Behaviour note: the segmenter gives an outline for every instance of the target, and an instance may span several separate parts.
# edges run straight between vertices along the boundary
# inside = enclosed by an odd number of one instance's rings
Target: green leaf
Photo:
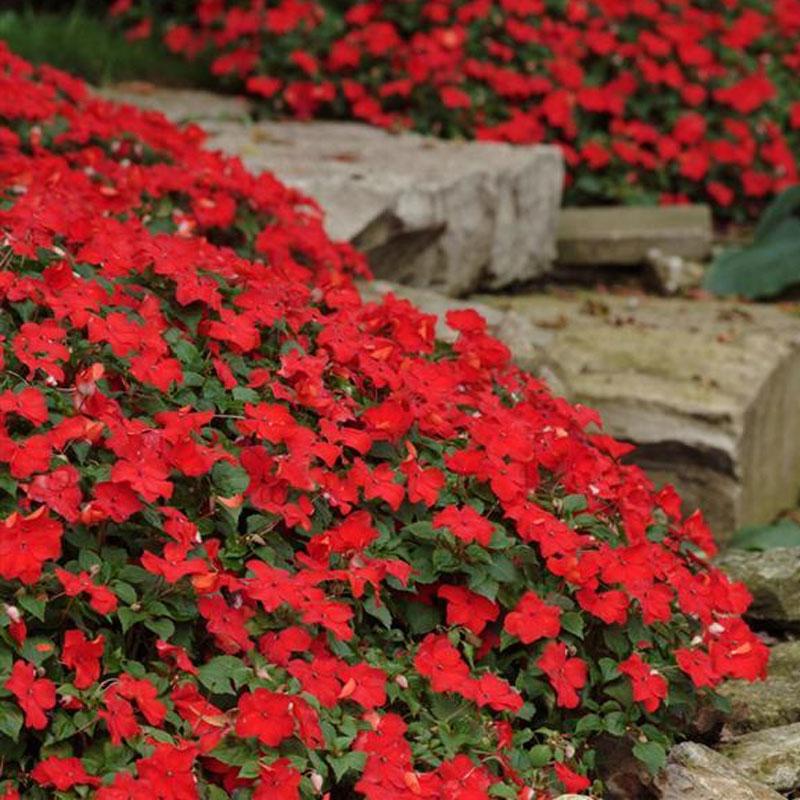
[[[748,550],[763,551],[775,548],[800,547],[800,524],[790,519],[783,519],[774,524],[759,526],[746,526],[737,531],[730,543],[730,547]]]
[[[366,753],[359,751],[351,751],[339,757],[328,757],[327,760],[333,770],[336,782],[340,782],[347,773],[352,771],[360,774],[363,770],[366,760]]]
[[[528,754],[531,766],[534,768],[540,768],[549,764],[552,759],[552,751],[551,746],[540,744],[534,746],[529,750]]]
[[[626,722],[624,712],[616,711],[606,715],[603,721],[603,727],[611,735],[619,737],[624,735],[626,731]]]
[[[633,753],[636,758],[646,765],[649,771],[654,775],[665,766],[667,758],[666,750],[664,746],[655,742],[639,742],[633,746]]]
[[[794,285],[800,283],[800,218],[789,217],[776,224],[763,239],[744,249],[726,251],[715,260],[707,274],[704,282],[705,288],[718,295],[737,295],[751,299],[759,299],[773,297]]]
[[[175,628],[174,624],[171,619],[164,617],[156,619],[149,619],[144,622],[145,627],[154,632],[163,640],[167,640],[173,635]]]
[[[212,470],[212,480],[214,485],[222,496],[229,497],[240,494],[246,490],[249,484],[249,475],[243,468],[234,466],[226,461],[219,461],[214,466]]]
[[[373,595],[364,602],[364,608],[367,613],[379,620],[380,620],[387,629],[391,630],[392,626],[392,616],[385,604],[378,605]]]
[[[199,681],[214,694],[236,694],[236,688],[243,683],[251,672],[240,659],[225,654],[214,658],[199,668]]]
[[[560,619],[562,628],[566,631],[573,634],[580,639],[583,639],[584,631],[584,620],[581,614],[577,612],[566,612],[561,615]]]
[[[44,621],[46,604],[45,600],[43,600],[28,594],[17,596],[17,602],[19,606],[30,613],[40,621]]]
[[[23,722],[23,715],[17,705],[7,702],[0,702],[0,733],[8,737],[13,741],[17,741]]]

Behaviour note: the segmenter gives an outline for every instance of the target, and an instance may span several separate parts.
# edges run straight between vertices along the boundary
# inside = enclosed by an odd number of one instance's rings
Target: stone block
[[[736,768],[752,779],[764,784],[778,792],[793,796],[795,791],[800,788],[800,722],[745,734],[721,746],[721,751],[735,764]]]
[[[200,90],[158,87],[146,82],[132,81],[97,89],[98,94],[116,102],[132,104],[148,110],[157,111],[163,114],[175,123],[194,122],[202,123],[211,120],[246,121],[251,118],[252,108],[250,101],[241,96],[219,94]]]
[[[557,248],[559,265],[570,266],[638,265],[646,262],[649,250],[657,249],[666,256],[677,256],[691,260],[702,260],[710,255],[712,242],[712,218],[710,208],[704,205],[685,205],[681,206],[649,206],[568,208],[563,210],[559,218]]]
[[[555,364],[571,398],[599,410],[608,433],[637,445],[633,460],[645,467],[656,483],[674,482],[685,500],[687,509],[702,507],[721,542],[743,524],[770,522],[779,511],[794,506],[800,491],[800,326],[800,319],[773,307],[719,302],[619,296],[585,292],[559,295],[482,296],[477,299],[518,314],[548,333],[548,341],[540,343]]]
[[[762,552],[736,549],[729,549],[717,559],[718,565],[735,580],[743,582],[753,595],[753,602],[746,614],[750,619],[797,629],[800,619],[800,548],[796,547],[770,549]]]
[[[365,252],[377,277],[433,289],[457,297],[481,287],[491,290],[537,278],[548,271],[555,257],[555,234],[563,180],[563,163],[559,149],[553,146],[516,147],[506,144],[444,141],[408,133],[394,134],[356,123],[316,122],[260,122],[248,126],[224,122],[205,124],[211,134],[210,145],[242,158],[250,169],[272,171],[279,179],[318,200],[326,215],[326,227],[331,237],[351,241]]]
[[[656,778],[656,786],[660,800],[780,800],[781,796],[771,788],[754,779],[739,769],[731,760],[703,745],[691,741],[674,746],[670,752],[667,765]]]

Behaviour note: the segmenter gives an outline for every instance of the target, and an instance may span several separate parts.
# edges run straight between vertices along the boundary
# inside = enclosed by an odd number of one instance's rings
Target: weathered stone
[[[520,315],[512,311],[505,311],[478,302],[458,300],[427,289],[407,286],[380,280],[359,283],[359,288],[362,296],[366,301],[376,300],[390,292],[413,303],[424,312],[437,315],[436,334],[439,339],[451,343],[457,338],[457,332],[447,326],[444,315],[451,310],[474,309],[486,319],[488,331],[507,345],[513,354],[515,363],[545,380],[554,392],[564,396],[566,388],[560,375],[559,366],[548,355],[546,347],[550,339],[546,331],[533,325]]]
[[[688,260],[681,256],[665,254],[657,248],[653,248],[646,254],[646,264],[649,281],[660,294],[670,296],[688,292],[693,289],[700,287],[705,273],[705,266],[696,261]]]
[[[633,459],[647,469],[656,483],[673,482],[685,498],[686,508],[702,507],[721,541],[743,524],[767,522],[797,500],[800,483],[800,320],[775,308],[713,301],[690,301],[624,297],[582,292],[558,295],[480,296],[482,302],[515,312],[551,335],[544,345],[552,362],[558,364],[570,398],[600,410],[608,433],[638,445]]]
[[[249,169],[273,171],[279,179],[317,199],[326,214],[326,230],[335,239],[351,240],[365,252],[376,276],[403,283],[434,288],[448,295],[460,296],[479,287],[494,289],[538,277],[548,271],[555,256],[555,234],[563,177],[562,153],[554,146],[515,147],[498,143],[448,142],[407,133],[397,135],[356,123],[314,122],[262,122],[246,127],[239,124],[214,122],[205,126],[212,136],[211,145],[241,157]]]
[[[721,750],[736,766],[742,772],[752,779],[760,782],[779,792],[790,792],[800,788],[800,723],[798,723],[745,734],[721,746]]]
[[[795,624],[800,623],[800,548],[776,548],[762,552],[731,549],[725,552],[716,561],[733,579],[744,582],[753,596],[753,602],[747,613],[751,619],[768,622]]]
[[[694,743],[683,743],[670,750],[667,766],[656,778],[656,786],[660,793],[661,800],[780,800],[780,795],[764,784],[754,780],[739,770],[729,759],[705,746]]]
[[[252,111],[251,103],[245,98],[240,96],[218,94],[200,90],[163,88],[145,82],[131,81],[104,88],[98,89],[98,93],[118,102],[127,103],[162,113],[177,124],[190,121],[205,122],[211,120],[237,120],[243,122],[250,119]]]
[[[656,248],[666,255],[674,255],[689,259],[702,260],[710,254],[712,242],[712,216],[708,206],[700,205],[654,206],[568,208],[561,212],[558,229],[558,264],[574,266],[631,265],[645,263],[649,249]]]
[[[719,692],[731,702],[731,711],[725,722],[725,735],[735,735],[800,722],[800,693],[798,689],[798,676],[800,672],[800,641],[790,641],[777,644],[771,648],[768,677],[764,680],[751,683],[746,681],[728,681],[719,687]]]

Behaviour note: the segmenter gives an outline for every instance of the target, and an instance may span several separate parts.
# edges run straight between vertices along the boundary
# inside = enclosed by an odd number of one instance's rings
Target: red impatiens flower
[[[437,592],[438,596],[445,599],[447,603],[446,619],[449,625],[463,625],[477,635],[481,633],[489,622],[497,619],[500,610],[497,604],[478,594],[460,586],[442,585]]]
[[[504,630],[526,644],[530,644],[541,638],[553,638],[557,636],[561,628],[560,621],[561,611],[560,607],[547,605],[534,591],[527,591],[522,597],[512,612],[507,615],[504,622]]]
[[[36,671],[34,666],[24,661],[18,660],[13,665],[10,676],[4,685],[17,699],[19,705],[25,713],[25,726],[42,731],[48,724],[46,712],[54,707],[56,703],[56,686],[52,681],[46,678],[36,678]]]
[[[62,524],[48,516],[45,508],[41,507],[31,515],[24,517],[17,513],[13,513],[0,524],[0,576],[7,580],[19,579],[26,584],[34,584],[39,578],[45,561],[58,558],[61,552]]]
[[[31,777],[41,786],[47,788],[53,788],[59,791],[66,791],[76,785],[100,786],[100,779],[87,773],[81,761],[77,758],[71,757],[63,758],[55,756],[50,757],[38,763],[31,773]]]
[[[647,664],[638,654],[634,654],[618,665],[619,671],[628,676],[631,681],[634,700],[641,703],[645,710],[651,713],[655,711],[667,696],[668,686],[666,679],[656,670]]]
[[[292,698],[284,694],[271,692],[267,689],[259,688],[240,696],[238,704],[238,714],[235,727],[237,735],[245,737],[255,737],[264,744],[270,747],[276,747],[286,739],[294,735],[295,721],[291,712]]]
[[[267,766],[260,766],[259,779],[253,794],[253,800],[299,800],[301,795],[299,787],[303,774],[293,767],[288,759],[282,758]]]
[[[586,683],[588,672],[587,664],[581,659],[574,657],[568,657],[567,646],[563,642],[553,641],[547,644],[541,656],[535,664],[548,676],[551,684],[556,691],[556,705],[566,708],[575,708],[579,705],[580,699],[578,692]]]
[[[428,678],[434,691],[441,692],[455,691],[462,692],[469,681],[469,668],[458,650],[451,644],[446,636],[433,634],[428,634],[421,644],[414,660],[414,665],[420,674]]]
[[[579,794],[591,786],[591,782],[588,778],[573,771],[565,763],[557,762],[553,767],[557,778],[563,785],[565,792],[572,794]]]
[[[84,571],[76,575],[60,568],[56,568],[55,573],[64,590],[65,594],[70,597],[75,597],[82,593],[87,593],[90,597],[89,606],[101,614],[108,614],[116,610],[118,603],[116,595],[107,587],[96,585],[92,580],[88,572]]]
[[[65,633],[61,656],[61,661],[67,668],[75,670],[75,677],[73,682],[76,688],[85,689],[96,683],[101,673],[101,665],[100,660],[103,654],[105,642],[105,637],[101,634],[89,641],[81,630],[70,630]]]
[[[715,687],[722,678],[715,671],[710,657],[707,653],[698,649],[680,648],[674,652],[678,666],[691,678],[693,684],[698,687]]]
[[[455,537],[466,542],[475,542],[487,548],[494,534],[494,526],[471,506],[467,505],[462,507],[450,506],[436,514],[432,521],[435,528],[447,527]]]

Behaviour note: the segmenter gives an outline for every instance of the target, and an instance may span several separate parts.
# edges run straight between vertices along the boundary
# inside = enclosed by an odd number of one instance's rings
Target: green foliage
[[[731,542],[732,547],[749,550],[767,550],[784,547],[800,547],[800,524],[791,519],[785,518],[773,524],[757,526],[747,526],[737,531]]]
[[[16,53],[36,64],[45,63],[76,74],[96,85],[105,85],[122,81],[139,80],[174,86],[208,86],[212,82],[206,61],[189,62],[171,54],[158,42],[152,39],[131,42],[83,3],[73,4],[70,9],[45,10],[28,5],[14,9],[5,8],[0,14],[0,36]]]
[[[752,299],[771,298],[800,283],[800,186],[794,186],[785,191],[767,208],[757,228],[753,244],[747,248],[726,251],[716,259],[706,277],[705,287],[717,295],[737,295]]]

